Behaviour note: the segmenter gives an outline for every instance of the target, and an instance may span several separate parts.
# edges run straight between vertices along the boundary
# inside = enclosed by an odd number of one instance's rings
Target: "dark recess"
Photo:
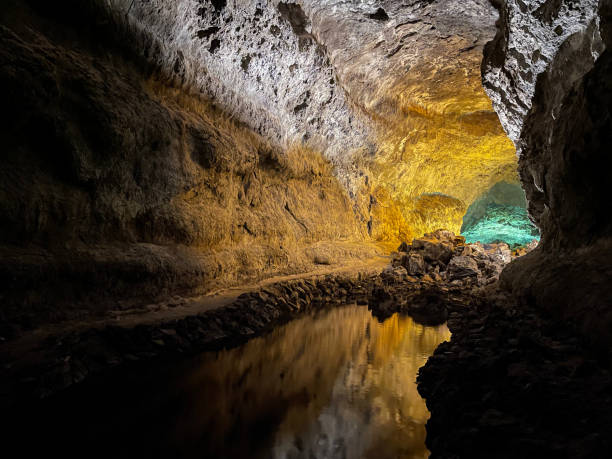
[[[227,0],[211,0],[211,2],[216,11],[220,12],[221,11],[224,9],[227,3]]]
[[[248,70],[249,65],[252,59],[250,55],[246,55],[242,57],[241,62],[241,67],[244,72],[247,72]]]
[[[209,52],[214,54],[219,47],[220,47],[220,43],[221,43],[219,39],[213,39],[211,42],[209,49]]]
[[[300,37],[310,37],[310,34],[307,32],[306,27],[310,22],[299,4],[280,2],[277,7],[282,18],[290,24],[295,34]]]
[[[204,30],[199,30],[197,33],[198,38],[203,39],[207,39],[211,36],[218,32],[220,30],[219,27],[210,27]]]
[[[376,12],[368,15],[369,18],[372,19],[380,21],[385,21],[389,20],[389,17],[386,12],[383,8],[378,8]]]

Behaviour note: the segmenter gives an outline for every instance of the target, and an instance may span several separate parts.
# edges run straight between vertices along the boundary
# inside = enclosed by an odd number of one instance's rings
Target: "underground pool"
[[[426,458],[425,423],[429,416],[424,400],[418,394],[415,380],[418,370],[441,342],[450,339],[447,326],[429,327],[416,324],[411,318],[397,314],[380,323],[365,306],[347,305],[304,316],[234,349],[205,353],[179,364],[167,364],[163,369],[143,368],[137,373],[120,373],[64,391],[31,410],[21,411],[11,436],[25,453],[42,448],[48,453],[74,457],[93,449],[96,456],[119,457],[196,457],[305,458],[309,457]],[[18,432],[27,432],[28,439],[19,438]]]

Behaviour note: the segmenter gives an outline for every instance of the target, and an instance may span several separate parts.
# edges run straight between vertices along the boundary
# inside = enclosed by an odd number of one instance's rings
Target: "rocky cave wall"
[[[317,152],[298,146],[283,151],[198,95],[170,86],[165,75],[124,47],[119,29],[98,10],[68,2],[52,6],[45,2],[7,2],[1,8],[0,86],[5,96],[1,125],[4,153],[0,173],[1,296],[0,323],[4,335],[6,325],[32,326],[43,322],[103,313],[109,309],[123,309],[174,295],[190,295],[281,273],[304,272],[318,264],[369,256],[377,251],[364,243],[368,230],[332,171],[332,165]]]
[[[499,4],[501,19],[496,39],[487,47],[483,64],[483,81],[505,128],[516,144],[519,155],[519,174],[529,202],[529,212],[541,230],[542,239],[538,249],[508,266],[501,277],[504,285],[526,301],[534,303],[575,324],[594,339],[609,342],[612,338],[612,311],[609,306],[612,295],[612,265],[610,258],[612,227],[610,200],[606,197],[611,163],[609,150],[612,139],[612,100],[610,44],[611,4],[610,0],[554,1],[523,2],[519,0],[506,0]]]
[[[308,0],[289,2],[274,0],[246,2],[232,1],[158,0],[147,2],[116,0],[110,2],[141,38],[135,46],[183,87],[195,88],[260,133],[284,146],[303,141],[333,160],[336,174],[367,220],[370,235],[377,240],[407,240],[443,226],[459,232],[462,214],[476,197],[500,180],[517,181],[514,147],[504,133],[480,83],[480,67],[483,45],[494,36],[496,12],[487,0],[460,2],[453,0],[396,2],[390,1],[349,2],[334,0]]]
[[[471,204],[463,218],[461,231],[467,242],[495,243],[502,241],[508,244],[511,248],[523,246],[530,244],[536,244],[539,239],[539,229],[530,221],[527,210],[527,203],[525,193],[519,183],[513,183],[499,182]]]
[[[1,167],[2,271],[5,321],[61,318],[69,308],[75,316],[93,309],[121,308],[175,294],[191,294],[270,275],[311,269],[314,265],[374,254],[370,240],[389,241],[392,245],[443,226],[458,232],[468,204],[500,180],[516,181],[514,147],[506,137],[480,84],[479,68],[483,46],[494,35],[495,9],[486,1],[373,1],[305,0],[297,2],[216,0],[76,1],[9,0],[1,6],[1,84],[9,102],[4,105],[2,129],[6,142],[6,159]]]

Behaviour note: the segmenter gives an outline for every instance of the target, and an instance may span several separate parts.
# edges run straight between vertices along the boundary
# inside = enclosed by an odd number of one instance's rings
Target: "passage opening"
[[[540,236],[538,228],[529,220],[527,210],[527,203],[524,191],[517,183],[498,182],[469,206],[463,220],[461,231],[467,242],[472,243],[476,242],[489,243],[505,242],[512,248],[529,244],[534,239],[539,241]]]

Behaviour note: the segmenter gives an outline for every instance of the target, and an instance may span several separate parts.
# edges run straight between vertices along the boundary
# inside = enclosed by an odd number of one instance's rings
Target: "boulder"
[[[453,242],[455,245],[464,245],[466,241],[465,237],[460,235],[456,235]]]
[[[537,239],[533,239],[531,242],[526,245],[518,247],[513,251],[512,256],[514,258],[519,257],[525,255],[533,250],[537,247],[539,243]]]
[[[480,242],[476,242],[478,243],[473,243],[465,246],[463,249],[462,255],[467,256],[477,257],[486,255],[485,254],[485,250],[483,246]]]
[[[397,251],[400,252],[408,252],[410,251],[410,247],[406,242],[402,242],[398,248]]]
[[[453,280],[474,277],[481,275],[477,262],[472,258],[468,256],[459,256],[454,258],[448,263],[447,272],[449,279]]]
[[[453,251],[454,247],[452,243],[448,242],[444,242],[434,238],[424,237],[425,238],[414,239],[412,246],[413,251],[419,251],[425,260],[431,262],[437,262],[446,265],[450,260],[453,255]]]
[[[439,229],[435,231],[424,236],[441,241],[447,242],[454,243],[456,236],[454,233],[448,230],[443,229]]]
[[[425,268],[426,268],[424,259],[422,255],[414,252],[404,257],[404,265],[409,275],[413,276],[417,275],[421,275],[425,273]]]
[[[479,269],[485,278],[490,278],[499,276],[504,266],[505,265],[487,258],[482,259],[478,260],[477,264]]]
[[[383,271],[381,275],[384,282],[389,283],[400,282],[406,280],[408,274],[406,268],[402,266],[387,266]]]
[[[504,265],[510,262],[512,257],[511,258],[512,253],[507,243],[497,243],[495,244],[486,244],[483,246],[487,257],[493,261]]]

